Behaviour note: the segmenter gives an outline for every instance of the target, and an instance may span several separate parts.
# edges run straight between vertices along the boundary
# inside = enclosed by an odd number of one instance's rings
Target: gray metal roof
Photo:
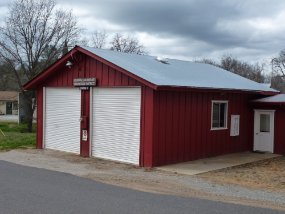
[[[277,91],[257,82],[252,81],[230,72],[214,66],[202,63],[198,63],[173,59],[167,59],[168,65],[157,60],[157,58],[153,56],[141,55],[118,52],[109,50],[86,47],[81,47],[84,49],[116,65],[130,72],[139,77],[158,86],[169,86],[186,87],[203,88],[218,89],[235,90],[256,91],[277,92]]]
[[[254,101],[254,102],[269,103],[285,103],[285,94],[279,94],[272,96],[268,97],[255,100]]]

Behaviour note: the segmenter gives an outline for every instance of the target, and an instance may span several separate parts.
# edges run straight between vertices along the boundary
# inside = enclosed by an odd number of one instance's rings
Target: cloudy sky
[[[59,6],[68,9],[72,9],[74,13],[78,18],[79,24],[86,29],[86,35],[95,30],[103,30],[111,34],[117,32],[131,35],[137,37],[146,48],[151,55],[156,55],[167,57],[192,60],[205,58],[218,59],[225,55],[230,55],[249,62],[269,62],[271,57],[277,55],[280,50],[285,48],[285,0],[166,0],[57,0]],[[7,4],[11,1],[7,0],[0,0],[0,17],[3,18],[7,13]]]

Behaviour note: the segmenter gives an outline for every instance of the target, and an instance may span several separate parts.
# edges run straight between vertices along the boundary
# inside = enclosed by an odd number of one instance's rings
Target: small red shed
[[[266,86],[249,80],[224,70],[210,65],[178,60],[157,58],[150,56],[130,54],[86,47],[77,46],[25,85],[24,89],[35,89],[37,97],[37,148],[47,148],[76,153],[86,157],[91,156],[134,164],[147,167],[163,165],[230,153],[253,150],[254,111],[252,107],[252,100],[269,95],[277,94],[278,92]]]

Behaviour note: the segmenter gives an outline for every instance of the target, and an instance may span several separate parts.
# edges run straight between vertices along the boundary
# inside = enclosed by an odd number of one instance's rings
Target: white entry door
[[[140,119],[141,97],[141,88],[95,88],[93,91],[93,123],[92,152],[92,156],[139,165],[140,132]]]
[[[258,151],[269,152],[273,153],[274,149],[274,110],[255,110],[254,129],[254,151]]]
[[[45,148],[63,151],[80,154],[80,123],[81,101],[81,93],[79,89],[71,88],[46,88],[45,93],[45,117],[44,140],[44,144]]]

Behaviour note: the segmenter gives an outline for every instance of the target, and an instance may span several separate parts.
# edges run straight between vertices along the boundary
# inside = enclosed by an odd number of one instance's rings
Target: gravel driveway
[[[7,152],[0,152],[0,159],[18,164],[57,171],[68,173],[106,183],[130,188],[143,191],[168,194],[187,197],[197,197],[220,201],[226,201],[228,202],[280,209],[285,210],[285,193],[264,191],[259,189],[246,188],[236,185],[220,184],[195,176],[180,175],[173,173],[165,172],[153,169],[145,169],[125,164],[91,158],[84,158],[71,154],[57,151],[28,149],[29,150],[15,150]]]

